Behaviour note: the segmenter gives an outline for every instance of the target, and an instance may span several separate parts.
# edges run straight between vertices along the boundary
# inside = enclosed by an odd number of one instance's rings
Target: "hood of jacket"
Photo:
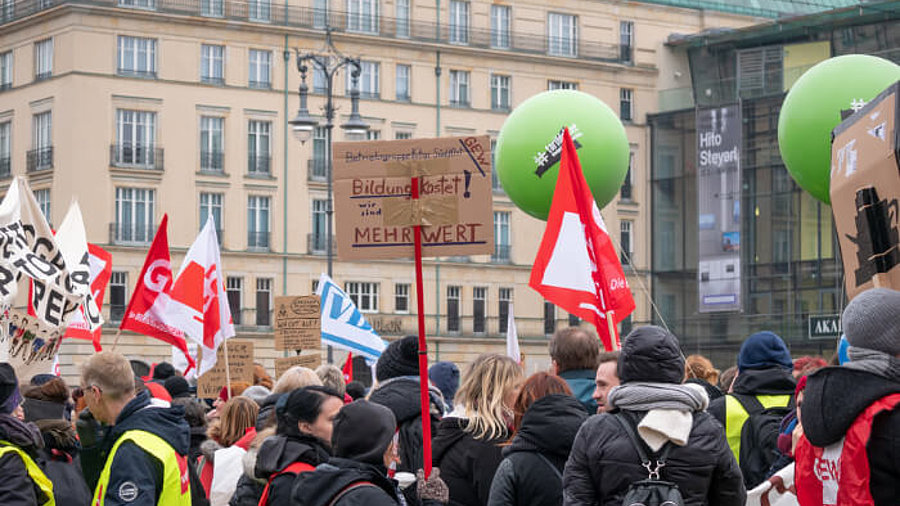
[[[77,437],[77,433],[70,423],[65,420],[40,420],[36,422],[44,441],[45,447],[50,450],[58,450],[74,456],[79,451],[80,447]]]
[[[504,449],[505,456],[515,452],[523,451],[528,452],[539,451],[563,459],[567,458],[577,433],[582,424],[588,417],[578,400],[571,396],[563,394],[552,394],[537,400],[528,409],[523,416],[521,426],[510,446]]]
[[[804,433],[809,441],[816,446],[825,447],[838,441],[843,437],[858,415],[876,400],[894,393],[900,393],[900,383],[889,380],[868,372],[840,367],[827,367],[816,372],[808,377],[801,407],[801,414]]]
[[[303,462],[313,466],[326,462],[330,458],[330,453],[323,441],[313,436],[302,434],[298,436],[291,436],[277,435],[266,439],[258,449],[254,475],[259,478],[267,479],[273,474],[282,470],[289,465],[295,462]]]
[[[734,393],[753,395],[760,395],[765,394],[774,395],[793,394],[796,387],[796,382],[791,373],[791,371],[778,366],[759,369],[752,369],[741,371],[738,375],[734,382],[733,389]]]
[[[369,401],[385,406],[393,412],[399,426],[421,415],[419,384],[419,379],[415,377],[402,376],[389,379],[381,384],[369,395]],[[443,400],[442,394],[434,386],[429,386],[429,390],[432,413],[440,416],[442,412]]]
[[[335,496],[348,486],[356,482],[365,481],[370,482],[382,489],[394,499],[399,502],[395,482],[386,476],[386,469],[382,466],[360,463],[351,460],[332,458],[325,464],[318,466],[315,472],[302,473],[293,489],[292,495],[293,503],[308,506],[328,506]]]
[[[184,418],[184,408],[180,406],[164,407],[153,404],[149,393],[145,391],[140,393],[125,406],[119,415],[106,440],[110,446],[125,432],[131,430],[142,430],[158,436],[164,440],[176,450],[180,455],[188,455],[190,448],[190,428]]]
[[[6,441],[33,455],[43,447],[43,440],[37,427],[34,423],[21,421],[11,415],[4,414],[0,414],[0,440]]]
[[[452,449],[456,444],[470,434],[464,431],[465,423],[465,419],[453,417],[445,417],[438,426],[433,439],[433,461],[440,461],[446,453]]]

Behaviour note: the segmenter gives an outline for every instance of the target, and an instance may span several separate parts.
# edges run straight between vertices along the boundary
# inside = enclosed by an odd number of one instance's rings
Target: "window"
[[[249,87],[267,89],[271,87],[271,52],[266,50],[261,50],[249,49]]]
[[[326,76],[323,70],[317,66],[313,66],[313,82],[312,89],[313,93],[319,93],[324,94],[327,90],[327,81]]]
[[[449,39],[449,43],[466,44],[469,42],[469,2],[460,0],[451,0],[450,2]]]
[[[27,171],[50,169],[53,165],[52,124],[52,111],[32,115],[32,148],[27,155]]]
[[[373,313],[378,311],[378,302],[379,284],[367,282],[347,282],[345,285],[345,291],[356,306],[360,312],[364,312]]]
[[[554,80],[550,80],[548,83],[548,90],[577,90],[577,83],[573,82]]]
[[[544,303],[544,314],[543,319],[544,333],[547,335],[551,335],[555,332],[556,328],[556,308],[552,302],[546,301]]]
[[[497,140],[493,137],[490,142],[491,144],[492,170],[492,189],[494,193],[503,193],[502,183],[501,183],[499,175],[499,171],[496,170],[496,158]]]
[[[473,287],[473,333],[485,333],[485,323],[486,317],[485,313],[486,309],[487,289],[486,287]]]
[[[458,286],[447,286],[447,332],[459,332],[460,328],[460,294],[461,288]]]
[[[13,55],[12,50],[0,53],[0,90],[5,90],[11,88],[13,81]]]
[[[263,22],[269,22],[271,18],[271,0],[249,0],[248,6],[249,8],[248,18],[250,21]]]
[[[155,39],[124,36],[118,36],[118,73],[124,75],[147,77],[156,77],[156,52],[157,42]]]
[[[632,320],[633,315],[630,314],[620,322],[620,329],[619,333],[623,341],[626,336],[632,331],[633,327],[633,318]]]
[[[510,76],[504,75],[497,75],[495,74],[491,76],[491,106],[493,110],[501,110],[505,111],[510,109]]]
[[[620,234],[621,262],[624,266],[630,263],[632,255],[632,234],[633,222],[630,220],[620,220]]]
[[[271,326],[272,291],[272,278],[257,278],[256,283],[256,326]]]
[[[368,140],[380,140],[381,138],[381,131],[379,130],[368,129],[365,134],[365,139]]]
[[[410,38],[410,0],[396,0],[395,8],[396,10],[396,36],[400,38]]]
[[[491,47],[499,49],[508,49],[510,46],[510,7],[508,6],[494,4],[491,7]]]
[[[3,0],[0,3],[0,20],[5,21],[9,21],[14,18],[15,10],[15,0]]]
[[[633,89],[622,88],[620,91],[620,119],[623,121],[633,121]]]
[[[580,318],[576,315],[570,313],[568,316],[568,326],[571,327],[576,327],[580,325]]]
[[[399,101],[410,101],[410,77],[411,69],[410,65],[400,64],[396,64],[396,99]]]
[[[450,104],[458,106],[469,106],[469,78],[470,74],[468,71],[454,70],[450,70]]]
[[[113,165],[140,166],[150,168],[156,166],[155,143],[156,112],[118,109],[117,114],[117,143],[114,150]]]
[[[624,63],[633,63],[634,30],[634,23],[631,21],[621,21],[619,30],[620,36],[620,60]]]
[[[252,175],[270,175],[271,134],[271,122],[267,121],[254,120],[250,120],[248,124],[248,173]]]
[[[224,84],[224,68],[225,46],[201,44],[201,80],[206,83],[219,84]]]
[[[394,285],[394,293],[395,297],[394,308],[395,313],[408,313],[409,311],[410,284],[406,283],[398,283]]]
[[[380,94],[379,77],[379,62],[364,61],[360,61],[360,74],[358,80],[359,91],[361,98],[378,98]],[[347,77],[347,83],[346,92],[349,97],[353,86],[350,68],[346,73]]]
[[[248,196],[248,247],[254,249],[269,249],[269,230],[270,198],[261,196]]]
[[[347,0],[347,30],[356,32],[373,33],[378,33],[378,0]]]
[[[310,253],[317,253],[321,254],[327,252],[327,200],[323,199],[314,199],[312,202],[310,249]]]
[[[155,0],[119,0],[118,5],[122,7],[129,7],[147,9],[156,9],[156,4]]]
[[[109,319],[113,322],[118,322],[123,319],[127,306],[128,301],[127,296],[127,273],[122,271],[112,271],[109,283]]]
[[[326,145],[327,133],[325,127],[315,127],[313,132],[312,143],[312,157],[309,162],[310,164],[310,175],[309,179],[317,181],[327,181],[326,151],[327,143]]]
[[[11,173],[11,121],[0,123],[0,177],[8,177]]]
[[[230,276],[226,278],[226,291],[229,307],[234,325],[242,324],[242,278]]]
[[[113,242],[134,243],[141,244],[150,242],[153,236],[155,219],[154,211],[155,199],[155,190],[151,189],[118,187],[116,191],[116,220]]]
[[[223,229],[222,227],[223,209],[223,194],[219,193],[214,193],[200,192],[199,227],[201,230],[206,223],[210,215],[212,215],[218,239],[221,245]]]
[[[412,133],[407,131],[398,131],[396,132],[395,133],[395,139],[398,140],[402,140],[411,139],[412,137]]]
[[[636,154],[630,151],[628,168],[622,185],[620,191],[620,197],[622,200],[631,201],[633,198],[633,171],[635,155]]]
[[[51,210],[50,189],[41,189],[37,190],[33,190],[33,194],[41,212],[49,224],[51,221]]]
[[[34,45],[34,74],[35,80],[39,80],[46,79],[52,76],[53,60],[53,38],[37,41]]]
[[[317,29],[324,29],[328,24],[328,0],[314,0],[313,7],[313,27]]]
[[[201,0],[201,15],[208,17],[224,17],[224,0]]]
[[[504,211],[495,211],[493,214],[494,228],[494,238],[495,246],[492,260],[496,262],[506,262],[510,260],[510,212]]]
[[[222,173],[224,169],[224,145],[223,140],[224,118],[218,117],[202,116],[200,138],[201,171]]]
[[[510,307],[512,300],[512,288],[500,288],[498,294],[498,312],[499,324],[498,329],[500,333],[506,333],[508,329],[508,323]]]
[[[555,56],[577,56],[577,20],[576,16],[557,13],[548,13],[548,42],[549,54]]]

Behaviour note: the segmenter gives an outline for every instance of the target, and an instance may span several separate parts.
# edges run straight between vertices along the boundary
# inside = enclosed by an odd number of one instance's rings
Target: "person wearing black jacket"
[[[697,385],[680,385],[684,375],[684,359],[675,336],[655,325],[634,329],[624,340],[618,366],[621,384],[610,392],[609,401],[614,411],[593,416],[580,427],[563,474],[564,506],[596,505],[603,506],[619,506],[631,484],[648,478],[636,448],[617,417],[626,416],[628,422],[638,427],[639,441],[647,454],[658,457],[667,446],[669,452],[660,478],[678,485],[686,505],[744,506],[746,492],[740,471],[727,444],[721,427],[705,410],[709,400],[705,391]]]

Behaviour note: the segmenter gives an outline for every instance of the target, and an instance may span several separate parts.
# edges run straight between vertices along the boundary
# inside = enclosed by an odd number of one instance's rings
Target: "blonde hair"
[[[315,372],[325,386],[333,390],[338,393],[339,393],[342,398],[346,392],[346,387],[342,370],[331,364],[323,364],[316,369]]]
[[[694,354],[687,357],[685,363],[685,371],[686,379],[696,378],[701,379],[713,385],[717,385],[720,371],[715,369],[710,360],[703,356]]]
[[[113,352],[105,351],[94,354],[81,365],[81,380],[84,387],[89,388],[93,385],[98,386],[105,395],[114,400],[118,400],[134,393],[135,389],[135,375],[131,367],[130,361],[123,355]]]
[[[505,401],[513,389],[517,388],[523,377],[522,369],[514,360],[502,354],[480,354],[467,368],[460,386],[454,398],[454,404],[461,408],[467,419],[464,430],[472,434],[475,439],[494,439],[505,435],[508,430],[508,422],[512,421],[512,407],[506,405]]]
[[[293,366],[284,372],[274,385],[273,393],[288,393],[294,390],[308,386],[316,385],[321,386],[322,382],[313,370],[300,366]]]
[[[207,430],[207,436],[216,441],[225,448],[234,444],[245,435],[247,429],[255,426],[259,408],[253,400],[245,397],[233,397],[224,404],[217,422]]]

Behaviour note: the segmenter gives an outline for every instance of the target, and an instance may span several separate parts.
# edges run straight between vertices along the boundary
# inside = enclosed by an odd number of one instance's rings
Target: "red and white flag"
[[[595,325],[604,347],[611,351],[621,347],[615,326],[634,310],[635,304],[615,249],[595,201],[585,180],[571,136],[566,128],[564,133],[559,173],[544,235],[532,269],[529,285],[549,301]]]
[[[347,358],[342,369],[342,373],[344,380],[345,384],[353,380],[353,364],[352,362],[353,356],[351,351],[347,356]]]
[[[185,334],[200,345],[202,356],[197,374],[202,375],[216,364],[217,350],[224,340],[235,335],[230,309],[225,290],[219,250],[214,221],[211,214],[205,225],[188,251],[171,291],[171,300],[169,308],[169,320],[179,328],[184,330]]]
[[[168,315],[168,308],[172,304],[170,296],[173,280],[167,234],[167,215],[164,215],[149,251],[133,294],[120,325],[120,330],[130,330],[169,343],[183,352],[188,362],[188,370],[196,365],[188,352],[184,332],[172,322]]]
[[[88,243],[91,292],[97,307],[102,307],[106,289],[110,279],[112,270],[112,255],[97,245]],[[72,317],[69,323],[64,337],[91,340],[96,351],[103,351],[100,342],[103,328],[97,328],[92,332],[85,314],[86,309],[82,306]]]

